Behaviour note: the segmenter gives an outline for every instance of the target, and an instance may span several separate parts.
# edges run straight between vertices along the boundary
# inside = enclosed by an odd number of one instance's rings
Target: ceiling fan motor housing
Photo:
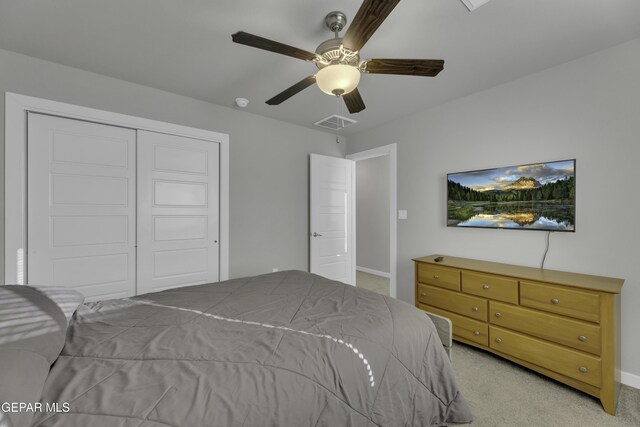
[[[329,65],[340,64],[356,66],[356,68],[359,64],[359,57],[358,52],[354,52],[344,47],[341,49],[343,39],[338,34],[347,25],[347,19],[345,14],[339,11],[333,11],[326,15],[325,20],[325,24],[327,28],[335,33],[335,37],[321,43],[317,48],[315,53],[322,57],[323,61],[316,61],[317,68],[321,69]]]
[[[317,67],[321,69],[329,65],[339,64],[350,65],[356,67],[358,67],[360,59],[358,52],[354,52],[344,47],[341,50],[342,42],[342,38],[334,38],[322,42],[315,51],[324,61],[316,61]]]

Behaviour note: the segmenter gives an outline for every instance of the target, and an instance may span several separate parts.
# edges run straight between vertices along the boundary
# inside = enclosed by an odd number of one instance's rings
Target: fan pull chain
[[[340,111],[340,101],[341,96],[337,95],[336,96],[336,102],[337,100],[336,109],[337,113],[336,130],[336,142],[338,145],[341,141],[340,142],[339,132],[341,125],[341,120],[342,122]]]

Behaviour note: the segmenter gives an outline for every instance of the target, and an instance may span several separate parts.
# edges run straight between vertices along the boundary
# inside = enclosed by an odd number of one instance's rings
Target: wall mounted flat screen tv
[[[464,172],[447,174],[447,226],[510,229],[575,232],[575,178],[576,161],[574,159]]]

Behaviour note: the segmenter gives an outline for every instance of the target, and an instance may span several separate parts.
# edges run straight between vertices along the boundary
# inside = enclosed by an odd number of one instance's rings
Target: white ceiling
[[[279,106],[267,106],[264,101],[315,71],[314,64],[232,43],[230,34],[242,30],[311,51],[321,42],[333,36],[323,26],[324,15],[333,10],[342,10],[351,20],[362,0],[182,0],[0,0],[0,48],[231,107],[236,97],[246,97],[251,101],[247,111],[308,127],[318,120],[336,112],[336,100],[312,86]],[[359,123],[344,131],[349,134],[536,72],[640,36],[640,0],[494,0],[471,13],[457,0],[403,0],[361,51],[363,57],[429,58],[445,60],[445,70],[435,78],[400,76],[364,75],[359,87],[368,109],[353,116]]]

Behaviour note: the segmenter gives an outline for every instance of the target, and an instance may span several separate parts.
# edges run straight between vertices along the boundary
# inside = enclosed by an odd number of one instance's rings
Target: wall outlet
[[[276,267],[274,268],[272,268],[272,272],[277,272],[280,270]]]
[[[405,220],[408,218],[407,214],[407,210],[399,210],[398,213],[398,219]]]

